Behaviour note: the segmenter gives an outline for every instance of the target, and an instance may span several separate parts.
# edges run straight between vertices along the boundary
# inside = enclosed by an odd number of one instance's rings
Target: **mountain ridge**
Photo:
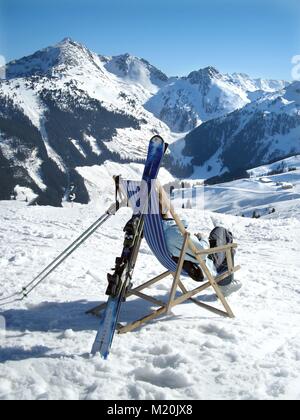
[[[274,92],[283,88],[288,85],[288,82],[262,79],[252,79],[247,75],[236,73],[232,75],[227,74],[223,75],[215,68],[211,66],[192,72],[187,76],[179,78],[167,84],[154,96],[146,103],[145,107],[157,117],[166,123],[172,131],[179,132],[185,132],[190,131],[205,122],[212,119],[220,117],[241,108],[264,95],[265,93]]]
[[[202,168],[206,175],[211,171],[207,171],[210,161],[214,161],[217,174],[212,171],[211,176],[219,175],[226,171],[233,172],[263,165],[296,154],[300,152],[300,82],[294,82],[279,92],[267,94],[263,97],[225,116],[207,122],[189,133],[182,141],[182,154],[185,158],[190,157],[192,167]]]
[[[192,72],[183,77],[169,77],[143,58],[136,57],[128,53],[116,56],[105,56],[92,52],[85,46],[68,37],[53,46],[48,47],[6,65],[6,79],[0,82],[0,149],[2,166],[11,169],[1,176],[9,187],[0,182],[0,199],[7,199],[17,185],[31,188],[39,196],[43,196],[43,203],[57,204],[62,201],[70,182],[78,184],[77,202],[86,203],[89,199],[84,180],[76,168],[102,164],[107,160],[118,162],[140,161],[145,155],[149,138],[158,133],[170,143],[184,135],[185,130],[190,131],[210,121],[214,121],[252,104],[270,94],[275,94],[276,88],[288,85],[288,82],[253,79],[244,74],[224,75],[212,66]],[[166,159],[168,168],[172,170],[174,175],[191,174],[193,165],[186,169],[174,149],[183,151],[182,160],[197,162],[197,153],[191,157],[185,143],[181,148],[179,140]],[[214,144],[208,145],[204,142],[199,152],[204,156]],[[10,126],[14,124],[14,118],[18,119],[19,128],[17,132]],[[26,141],[28,133],[32,133],[32,142]],[[51,176],[50,167],[55,177]],[[252,92],[255,101],[250,96]]]

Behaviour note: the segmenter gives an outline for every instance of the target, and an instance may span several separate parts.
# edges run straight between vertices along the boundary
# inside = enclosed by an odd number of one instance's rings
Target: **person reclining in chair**
[[[164,232],[168,249],[173,259],[176,263],[178,262],[183,245],[184,239],[175,221],[168,212],[167,214],[162,214]],[[196,247],[200,250],[226,245],[233,242],[233,236],[228,230],[222,227],[217,227],[210,233],[209,240],[207,240],[199,233],[191,236],[191,239]],[[202,257],[203,258],[209,270],[214,277],[220,275],[228,270],[227,261],[225,252]],[[197,260],[191,251],[188,249],[186,254],[183,268],[190,276],[194,280],[200,282],[204,280],[204,276]],[[227,296],[241,288],[241,283],[234,279],[234,275],[233,274],[218,283],[224,295]],[[187,230],[188,225],[186,221],[182,220]]]

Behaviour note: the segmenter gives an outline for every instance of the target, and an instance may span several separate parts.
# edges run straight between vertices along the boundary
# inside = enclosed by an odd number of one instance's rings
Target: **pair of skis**
[[[144,214],[148,209],[143,208],[135,217],[135,222],[136,226],[129,254],[122,271],[121,275],[118,279],[118,284],[115,290],[118,291],[109,297],[105,311],[100,323],[99,329],[91,352],[94,355],[98,353],[105,359],[108,357],[116,330],[119,316],[122,303],[124,302],[127,291],[130,286],[138,252],[142,239],[144,227]],[[153,180],[156,180],[167,146],[160,136],[154,136],[150,141],[147,157],[142,179],[143,186],[148,190],[141,192],[141,197],[150,197]],[[148,199],[143,199],[142,202],[148,204]]]

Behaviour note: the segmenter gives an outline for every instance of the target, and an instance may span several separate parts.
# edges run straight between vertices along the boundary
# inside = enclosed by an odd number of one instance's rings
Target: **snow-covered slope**
[[[277,161],[273,163],[248,170],[248,172],[251,177],[267,175],[272,174],[274,174],[274,172],[282,172],[282,173],[291,171],[295,169],[300,169],[300,155],[296,155],[298,156],[292,156],[288,158]]]
[[[61,73],[74,68],[82,67],[88,65],[90,71],[93,66],[98,71],[102,70],[97,56],[89,51],[86,47],[81,44],[76,42],[69,38],[66,38],[57,44],[36,52],[32,55],[11,62],[6,65],[6,79],[13,79],[34,76],[45,76],[47,75],[60,77]]]
[[[141,181],[144,168],[144,164],[130,163],[122,164],[115,162],[106,161],[103,165],[99,166],[97,165],[90,167],[83,167],[77,168],[78,173],[83,177],[88,190],[92,205],[97,206],[100,196],[102,203],[109,203],[114,192],[114,188],[113,176],[120,175],[127,180],[134,180]],[[160,173],[160,181],[162,185],[171,183],[175,180],[170,173],[165,168],[161,168]]]
[[[243,178],[229,182],[217,183],[213,185],[208,185],[199,180],[187,180],[185,189],[175,189],[173,193],[173,203],[180,209],[183,205],[187,208],[191,206],[199,208],[199,212],[204,209],[210,211],[248,217],[261,217],[276,218],[293,217],[300,218],[300,160],[299,156],[295,156],[264,166],[252,169],[248,171],[247,178]]]
[[[241,88],[249,93],[260,92],[273,92],[281,90],[285,88],[289,84],[285,81],[281,80],[264,79],[260,78],[254,79],[248,75],[244,73],[234,73],[232,74],[226,74],[225,76],[228,80],[241,87]]]
[[[210,210],[225,213],[243,215],[250,218],[254,212],[261,217],[273,212],[281,211],[284,206],[287,209],[291,206],[294,210],[296,205],[298,209],[295,213],[295,217],[300,217],[300,170],[290,172],[266,177],[260,177],[240,180],[222,184],[205,187],[205,207]]]
[[[145,60],[131,55],[127,53],[123,55],[108,57],[100,56],[101,61],[105,63],[105,67],[109,72],[114,74],[130,85],[137,85],[143,88],[151,94],[155,93],[168,82],[168,77],[155,67]]]
[[[205,121],[220,117],[241,108],[255,99],[262,96],[267,92],[273,92],[285,87],[287,83],[283,81],[277,81],[258,79],[252,79],[247,75],[242,74],[222,75],[219,71],[212,67],[208,67],[191,73],[186,77],[172,79],[154,96],[145,104],[146,108],[163,121],[175,132],[186,132],[193,129]]]
[[[219,317],[201,309],[190,303],[175,308],[170,315],[163,317],[144,328],[115,338],[110,358],[106,361],[88,356],[100,320],[84,314],[87,310],[106,300],[106,276],[122,249],[124,225],[131,216],[130,209],[123,209],[80,248],[23,302],[14,302],[0,309],[0,395],[0,399],[109,399],[113,400],[166,399],[300,399],[300,320],[298,308],[300,303],[298,264],[300,248],[300,169],[269,176],[257,168],[252,170],[252,178],[225,184],[205,187],[205,213],[199,209],[181,210],[182,203],[176,203],[180,216],[190,222],[189,230],[207,236],[216,224],[230,228],[239,247],[235,262],[243,268],[236,276],[243,284],[242,290],[228,298],[236,316],[234,320]],[[143,165],[106,162],[101,166],[83,167],[78,170],[86,181],[88,191],[93,201],[87,206],[65,204],[63,209],[47,207],[27,207],[21,202],[0,202],[1,233],[0,250],[1,255],[0,266],[2,276],[0,299],[19,290],[102,214],[114,199],[114,188],[111,176],[118,172],[130,179],[140,178]],[[136,286],[164,271],[143,241],[133,281]],[[147,314],[153,307],[134,297],[124,304],[121,314],[121,321],[126,323]],[[167,299],[167,291],[171,284],[167,281],[149,289],[150,294],[162,300]],[[197,298],[202,302],[218,305],[213,291],[209,290]],[[258,219],[240,218],[234,214],[250,216],[254,210],[265,217]],[[168,172],[163,169],[160,174],[161,183],[172,181]],[[185,279],[185,286],[192,289],[196,284]],[[294,186],[292,190],[282,188],[288,183]],[[290,159],[294,168],[298,161],[295,157]],[[266,215],[271,206],[277,210]],[[4,320],[6,325],[6,331],[1,330]],[[19,194],[27,193],[19,188]]]
[[[13,184],[32,189],[39,196],[44,197],[38,202],[58,205],[71,182],[77,185],[77,200],[85,204],[89,199],[83,180],[76,171],[77,167],[103,164],[107,160],[118,162],[136,161],[144,159],[149,139],[158,132],[168,140],[171,131],[164,124],[143,108],[142,104],[151,95],[150,80],[154,83],[164,79],[163,75],[145,62],[141,62],[149,73],[149,86],[142,85],[140,80],[135,84],[107,70],[106,67],[111,61],[104,62],[98,55],[91,52],[84,46],[67,38],[53,47],[47,48],[32,55],[8,64],[6,68],[7,80],[0,81],[0,157],[1,167],[10,168],[9,174],[5,168],[1,181],[0,199],[8,199],[13,192]]]
[[[117,216],[81,248],[23,303],[10,304],[1,314],[6,319],[7,331],[0,337],[0,399],[112,399],[153,399],[300,399],[299,385],[300,371],[300,321],[299,312],[300,298],[298,261],[300,249],[300,221],[292,218],[273,220],[254,220],[210,213],[203,214],[192,210],[180,213],[191,222],[190,230],[208,234],[213,227],[212,220],[231,229],[240,247],[235,261],[243,267],[236,277],[243,282],[243,289],[228,299],[237,317],[233,320],[218,317],[190,303],[175,308],[170,315],[150,324],[146,328],[124,335],[116,336],[109,361],[103,361],[96,357],[91,359],[88,355],[100,320],[84,314],[86,310],[105,300],[106,276],[122,247],[122,229],[131,214],[126,209]],[[1,227],[0,262],[2,277],[0,295],[14,292],[25,284],[98,217],[101,209],[89,206],[59,209],[50,208],[24,207],[18,203],[0,202]],[[144,243],[134,279],[136,285],[163,271]],[[136,298],[128,301],[122,310],[121,321],[126,322],[148,313],[151,306]],[[168,283],[150,289],[150,293],[164,300]],[[215,299],[213,292],[205,291],[200,301],[213,303]],[[187,280],[186,287],[195,286]]]
[[[0,81],[0,199],[8,199],[12,196],[18,196],[15,187],[26,188],[30,196],[37,196],[37,202],[41,204],[61,205],[72,184],[77,185],[76,201],[86,204],[90,199],[86,183],[79,168],[100,166],[107,162],[124,163],[141,161],[145,156],[149,139],[158,132],[169,143],[186,135],[180,132],[189,130],[208,120],[200,128],[172,146],[168,158],[168,167],[174,176],[208,177],[228,171],[235,171],[238,166],[246,167],[257,166],[297,151],[293,144],[298,142],[298,107],[294,113],[298,90],[292,87],[275,94],[274,90],[285,87],[287,82],[255,79],[243,74],[223,75],[212,67],[193,72],[182,78],[169,78],[146,60],[126,54],[113,57],[102,56],[92,52],[82,44],[67,38],[57,44],[6,65],[7,79]]]
[[[66,98],[65,111],[67,110],[67,103],[70,96],[73,101],[81,101],[80,94],[87,96],[91,100],[96,100],[109,111],[134,117],[144,125],[149,124],[148,133],[155,129],[167,132],[166,127],[141,107],[146,88],[137,82],[133,83],[133,74],[128,83],[123,82],[126,77],[118,77],[105,68],[113,61],[108,61],[89,50],[81,44],[67,38],[53,47],[50,47],[38,52],[33,55],[11,63],[6,66],[6,72],[8,81],[1,86],[3,96],[11,96],[17,105],[21,105],[26,115],[32,112],[38,112],[36,105],[33,111],[23,104],[24,96],[28,96],[28,90],[32,90],[31,95],[31,105],[35,105],[33,101],[39,102],[39,95],[41,91],[51,91],[60,89]],[[145,148],[146,143],[133,146],[140,146],[136,152],[129,144],[128,154],[139,154],[140,150]],[[149,64],[151,78],[157,72],[157,82],[161,73]],[[24,82],[24,77],[30,88],[24,91],[19,84]],[[36,126],[39,122],[34,118],[33,122]],[[141,135],[147,133],[143,129]],[[165,75],[161,74],[161,80]]]
[[[203,172],[206,176],[209,171],[211,177],[219,174],[225,171],[234,172],[259,166],[300,152],[300,82],[295,82],[277,93],[270,93],[238,110],[233,112],[226,116],[206,122],[188,134],[176,147],[180,149],[184,160],[189,156],[195,172],[194,176],[199,178]],[[190,175],[193,171],[191,167]]]

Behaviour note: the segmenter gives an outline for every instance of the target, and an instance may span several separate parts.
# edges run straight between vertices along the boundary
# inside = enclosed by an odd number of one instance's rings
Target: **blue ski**
[[[94,355],[100,352],[101,356],[106,360],[109,354],[109,351],[111,347],[116,326],[117,322],[118,314],[119,313],[122,300],[121,300],[120,296],[115,298],[111,297],[108,300],[106,309],[103,317],[101,320],[98,332],[91,351],[92,355]]]
[[[110,296],[107,303],[106,309],[101,320],[97,335],[91,352],[94,355],[98,353],[106,360],[110,351],[117,325],[121,307],[123,301],[133,273],[134,265],[130,259],[128,265],[124,273],[123,283],[117,296]],[[165,151],[167,146],[160,136],[155,136],[150,141],[148,152],[142,179],[147,183],[148,190],[148,194],[150,193],[152,180],[156,179],[158,174]],[[136,236],[133,248],[136,248],[140,246],[144,223],[144,217],[143,212],[139,214],[139,231],[137,236]]]

